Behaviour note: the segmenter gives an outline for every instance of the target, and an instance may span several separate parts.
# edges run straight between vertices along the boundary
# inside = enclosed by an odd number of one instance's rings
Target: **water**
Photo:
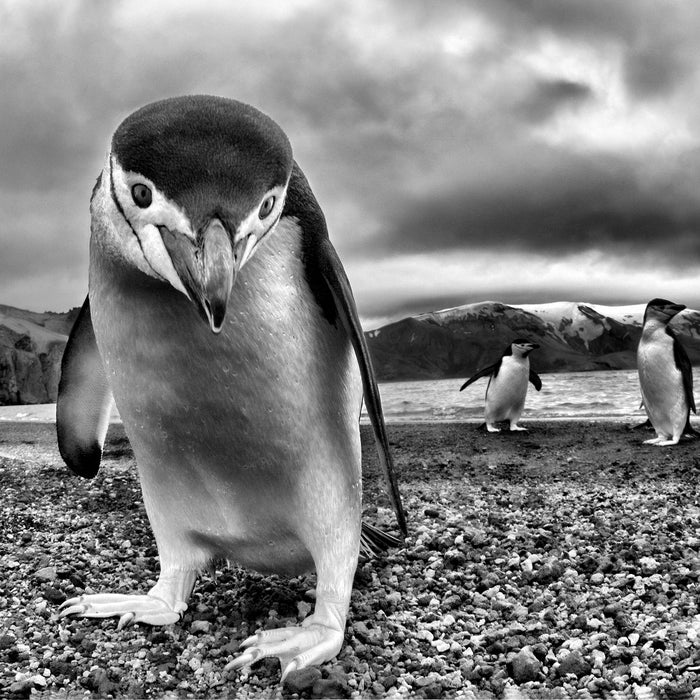
[[[644,421],[647,415],[640,407],[641,397],[636,369],[616,371],[574,372],[555,374],[541,374],[542,388],[539,393],[530,384],[522,420],[535,419],[610,419]],[[485,392],[488,380],[484,378],[471,385],[461,393],[459,389],[464,380],[456,379],[385,383],[379,384],[386,421],[391,422],[483,421]],[[363,419],[368,418],[363,408]]]
[[[594,419],[609,418],[621,420],[646,420],[646,415],[641,407],[637,370],[617,371],[577,372],[541,375],[543,386],[539,393],[530,384],[522,419]],[[379,384],[386,420],[392,422],[483,421],[484,397],[488,379],[484,378],[471,385],[464,392],[459,392],[463,379],[387,383]],[[26,421],[55,422],[55,404],[33,406],[0,406],[0,421]],[[363,422],[367,422],[367,415],[363,408]],[[114,410],[112,420],[119,419]]]

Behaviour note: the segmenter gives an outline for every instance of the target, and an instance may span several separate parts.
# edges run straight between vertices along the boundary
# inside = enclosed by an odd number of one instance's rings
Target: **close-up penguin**
[[[280,126],[256,109],[234,100],[210,96],[184,96],[151,103],[127,117],[117,129],[92,196],[88,296],[71,333],[63,361],[57,408],[57,430],[61,456],[76,473],[91,478],[98,471],[113,398],[136,457],[145,506],[161,559],[159,580],[147,594],[87,594],[65,602],[62,614],[161,625],[179,621],[200,571],[220,559],[259,571],[293,575],[316,569],[315,609],[300,625],[258,632],[243,643],[244,652],[226,668],[239,668],[271,655],[280,658],[283,674],[332,659],[341,648],[361,539],[370,547],[392,539],[361,521],[362,481],[359,415],[364,397],[401,534],[406,535],[405,519],[395,479],[378,389],[347,276],[328,237],[324,216]]]
[[[656,432],[656,437],[643,442],[660,446],[676,445],[683,435],[694,433],[689,421],[690,411],[696,412],[693,391],[692,367],[687,353],[668,324],[678,314],[687,307],[657,297],[649,302],[645,310],[642,332],[637,351],[637,362],[642,401],[651,424]]]
[[[460,386],[460,392],[482,377],[489,377],[485,398],[485,421],[487,432],[500,432],[497,423],[508,421],[510,431],[523,431],[527,429],[517,425],[524,407],[529,381],[540,392],[542,384],[540,377],[530,367],[529,354],[540,346],[525,339],[518,338],[510,343],[497,362],[480,370]]]

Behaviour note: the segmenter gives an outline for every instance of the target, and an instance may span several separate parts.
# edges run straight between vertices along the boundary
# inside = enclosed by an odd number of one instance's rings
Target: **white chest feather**
[[[486,412],[494,420],[503,420],[510,419],[515,414],[519,415],[524,405],[527,389],[529,373],[529,360],[525,358],[517,358],[506,354],[502,359],[498,374],[490,380],[486,394]]]
[[[343,483],[341,493],[359,492],[360,466],[358,422],[362,391],[357,362],[339,318],[333,325],[323,315],[306,281],[298,226],[285,221],[243,269],[234,286],[222,332],[214,335],[188,299],[168,285],[145,280],[142,287],[123,280],[93,249],[90,294],[97,341],[124,424],[135,451],[147,507],[156,536],[182,542],[181,529],[227,539],[225,550],[254,565],[236,542],[249,542],[251,537],[284,544],[289,521],[303,511],[295,499],[327,496],[329,482]]]

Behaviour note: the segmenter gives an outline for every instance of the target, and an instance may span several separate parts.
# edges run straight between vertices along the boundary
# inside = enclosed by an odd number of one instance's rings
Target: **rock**
[[[301,694],[305,692],[311,692],[316,682],[322,679],[321,671],[315,667],[307,667],[297,671],[293,671],[285,678],[284,685],[285,689],[290,693],[296,693]]]
[[[560,578],[563,572],[563,567],[556,559],[551,559],[542,564],[542,565],[536,572],[534,576],[535,580],[540,583],[550,583]]]
[[[84,683],[87,688],[98,693],[101,697],[106,696],[112,693],[118,688],[118,684],[111,682],[108,677],[106,669],[101,668],[97,668],[90,671]]]
[[[614,623],[618,630],[623,634],[628,634],[635,630],[635,625],[630,615],[620,609],[614,616]]]
[[[25,679],[12,683],[9,687],[9,693],[11,696],[22,697],[29,697],[34,687],[31,679]]]
[[[58,604],[62,604],[67,598],[64,592],[58,588],[50,586],[48,586],[43,589],[42,594],[45,599],[51,603]]]
[[[590,663],[582,657],[579,651],[573,651],[561,659],[559,667],[559,674],[562,675],[572,674],[579,678],[591,673],[592,667]]]
[[[542,668],[542,664],[532,651],[531,647],[525,646],[514,656],[509,665],[509,670],[511,675],[517,684],[520,684],[536,680]]]
[[[10,634],[4,634],[0,636],[0,652],[10,648],[14,646],[16,642],[16,638]]]
[[[206,634],[210,632],[212,627],[211,622],[204,620],[194,620],[190,627],[191,632],[196,633],[204,633]]]
[[[326,679],[320,679],[315,681],[312,688],[312,696],[319,698],[347,698],[350,694],[350,689],[348,683],[346,674],[339,671],[331,671]]]
[[[57,577],[57,570],[55,566],[48,566],[38,570],[34,574],[35,578],[41,581],[54,581]]]

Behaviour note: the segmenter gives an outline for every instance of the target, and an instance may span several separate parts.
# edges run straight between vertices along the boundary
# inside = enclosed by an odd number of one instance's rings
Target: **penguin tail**
[[[399,547],[403,545],[404,540],[389,534],[365,522],[362,522],[360,542],[360,551],[363,556],[370,558],[379,556],[388,549]]]

